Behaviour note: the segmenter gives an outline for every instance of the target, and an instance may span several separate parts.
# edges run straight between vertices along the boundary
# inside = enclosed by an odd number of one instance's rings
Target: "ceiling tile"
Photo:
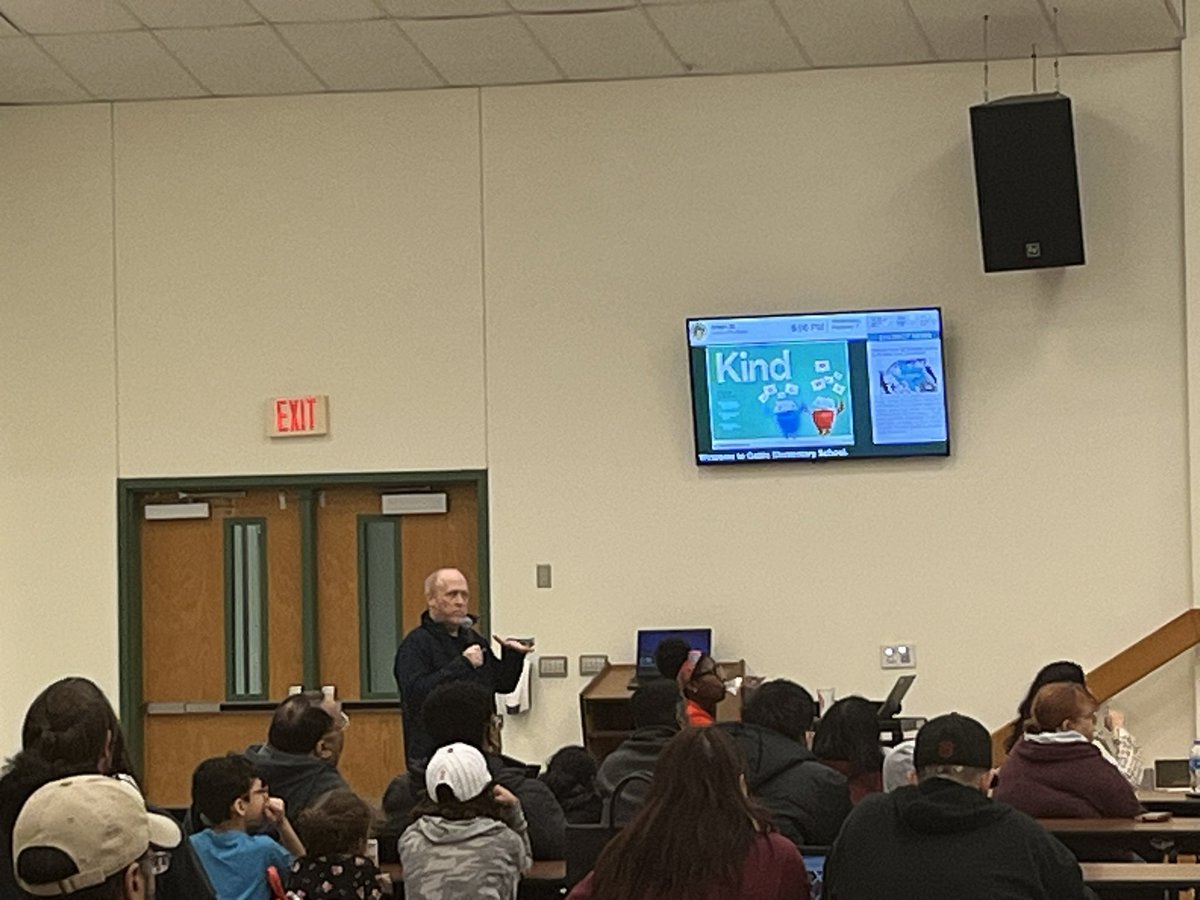
[[[784,70],[803,68],[807,65],[773,9],[766,0],[738,0],[740,2],[658,6],[649,9],[649,14],[671,45],[685,62],[697,72],[734,72]]]
[[[1124,51],[1175,48],[1179,46],[1181,35],[1171,13],[1174,9],[1161,0],[1088,0],[1059,6],[1059,32],[1068,53],[1104,53]]]
[[[283,94],[321,91],[322,86],[285,46],[269,26],[257,25],[227,28],[166,30],[157,34],[206,88],[219,95]]]
[[[139,28],[141,24],[116,0],[0,0],[0,11],[24,32],[31,34],[71,33],[80,32],[131,30]]]
[[[511,13],[511,8],[502,0],[381,0],[381,5],[389,14],[402,18],[457,18]]]
[[[961,0],[950,5],[943,0],[908,0],[939,58],[943,60],[979,60],[984,58],[983,41],[983,16],[988,15],[988,55],[991,59],[1028,57],[1035,42],[1044,55],[1052,54],[1058,48],[1051,28],[1036,0]]]
[[[614,12],[529,16],[525,20],[541,42],[571,79],[645,77],[684,74],[685,70],[667,48],[640,10],[624,10]]]
[[[361,90],[429,87],[440,86],[443,82],[426,64],[391,20],[357,22],[280,25],[279,29],[285,39],[308,63],[327,85],[336,90]]]
[[[351,21],[382,18],[384,14],[372,0],[248,0],[256,11],[269,21],[293,23],[300,22]]]
[[[27,37],[0,38],[0,103],[53,103],[88,100],[88,95],[65,74],[62,69]]]
[[[515,16],[466,19],[422,20],[405,21],[402,27],[442,75],[452,84],[461,85],[480,84],[508,84],[558,80],[559,76],[556,69]]]
[[[206,93],[147,31],[44,36],[38,40],[43,48],[96,97],[112,100],[202,96]]]
[[[600,11],[636,7],[636,0],[509,0],[511,7],[519,12],[538,13]]]
[[[775,0],[776,4],[814,64],[821,67],[891,64],[930,60],[929,51],[901,0]]]
[[[261,16],[244,0],[123,0],[124,4],[147,26],[154,29],[165,28],[210,27],[253,23],[261,21]]]

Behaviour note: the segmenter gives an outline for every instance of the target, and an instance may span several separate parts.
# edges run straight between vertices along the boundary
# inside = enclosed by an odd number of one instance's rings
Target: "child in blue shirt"
[[[266,875],[268,866],[274,866],[281,876],[286,873],[294,858],[305,854],[305,850],[286,816],[283,800],[269,797],[269,789],[263,784],[251,762],[242,755],[231,754],[202,761],[194,772],[192,789],[193,807],[206,828],[189,838],[220,900],[270,900],[271,894]],[[279,842],[267,835],[246,833],[268,823],[279,833]]]

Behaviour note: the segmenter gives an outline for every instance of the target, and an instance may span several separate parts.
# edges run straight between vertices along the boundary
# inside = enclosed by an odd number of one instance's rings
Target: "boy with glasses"
[[[189,838],[221,900],[269,900],[271,894],[267,879],[267,868],[273,866],[281,873],[285,873],[295,857],[305,856],[305,850],[286,815],[283,800],[272,797],[250,761],[237,753],[202,761],[194,772],[192,789],[193,807],[205,828]],[[279,842],[267,835],[247,832],[269,825],[278,832]]]

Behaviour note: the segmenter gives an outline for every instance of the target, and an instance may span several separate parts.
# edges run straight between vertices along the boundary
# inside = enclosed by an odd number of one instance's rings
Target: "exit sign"
[[[269,438],[323,435],[328,434],[328,395],[304,395],[293,397],[278,397],[269,401],[267,412]]]

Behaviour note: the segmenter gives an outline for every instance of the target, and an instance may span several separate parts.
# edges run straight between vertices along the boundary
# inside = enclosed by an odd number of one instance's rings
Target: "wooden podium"
[[[636,667],[632,664],[608,664],[580,691],[580,710],[584,746],[600,761],[633,732],[631,707],[632,690],[627,686],[634,676]],[[741,695],[728,694],[717,707],[717,720],[722,721],[738,721],[741,713]],[[726,679],[745,676],[745,661],[739,660],[735,662],[719,662]]]

